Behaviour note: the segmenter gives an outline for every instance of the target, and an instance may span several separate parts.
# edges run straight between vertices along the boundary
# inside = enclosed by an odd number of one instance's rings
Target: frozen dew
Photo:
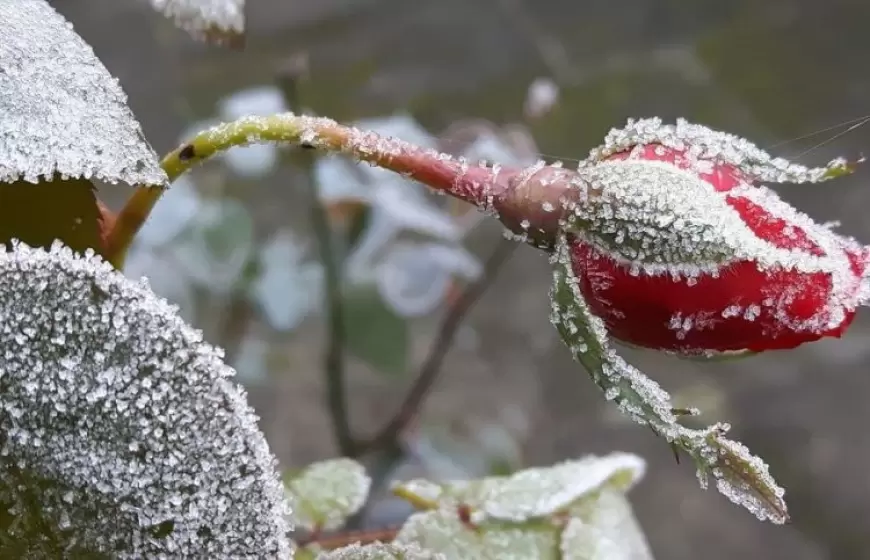
[[[13,182],[20,179],[33,183],[55,176],[94,178],[114,183],[120,181],[133,185],[166,185],[167,178],[127,104],[126,95],[83,39],[76,34],[71,25],[44,0],[0,0],[0,106],[0,182]]]
[[[238,91],[219,101],[219,115],[222,120],[231,121],[250,116],[266,116],[286,112],[288,108],[283,94],[280,89],[274,86],[262,86]],[[279,148],[270,142],[234,147],[222,154],[228,167],[238,176],[250,179],[265,177],[274,170],[278,163]]]
[[[216,30],[218,38],[243,34],[245,21],[244,14],[245,0],[149,0],[153,7],[175,21],[175,23],[195,36],[212,35]]]
[[[295,476],[286,481],[285,488],[294,505],[293,519],[297,527],[312,531],[330,531],[342,527],[349,517],[358,512],[366,502],[371,485],[371,479],[360,464],[350,459],[341,458],[313,464]]]
[[[659,117],[642,119],[629,119],[624,128],[610,130],[603,145],[591,150],[588,162],[593,163],[604,159],[611,155],[640,146],[656,143],[678,150],[690,149],[691,155],[700,162],[710,160],[731,165],[739,169],[748,176],[760,182],[775,183],[796,183],[817,182],[834,178],[849,172],[849,163],[841,158],[834,159],[824,167],[811,168],[772,156],[749,141],[732,134],[714,130],[679,118],[675,125],[665,125]]]
[[[443,554],[423,549],[415,544],[383,543],[379,542],[367,545],[355,544],[335,550],[318,554],[315,560],[449,560]]]
[[[787,508],[783,497],[784,493],[769,474],[767,465],[738,443],[725,438],[728,426],[716,425],[701,430],[689,429],[679,424],[670,396],[657,383],[623,360],[611,347],[607,331],[602,320],[593,315],[578,288],[578,281],[573,272],[567,240],[562,235],[552,259],[554,267],[554,282],[551,292],[551,319],[577,361],[581,363],[608,398],[616,403],[622,412],[640,424],[649,426],[669,443],[689,454],[696,461],[701,481],[712,475],[719,490],[733,502],[743,506],[761,519],[767,519],[775,523],[785,523],[788,519]]]
[[[428,507],[462,505],[471,509],[476,522],[494,521],[518,523],[547,517],[564,510],[587,496],[593,495],[607,488],[620,492],[628,491],[643,475],[646,465],[640,457],[624,453],[614,453],[603,457],[589,456],[578,460],[568,461],[549,467],[539,467],[522,470],[510,476],[488,477],[476,480],[435,483],[424,480],[413,480],[394,484],[393,492],[416,505]]]
[[[560,546],[562,553],[562,560],[652,560],[653,556],[646,538],[625,496],[612,489],[607,488],[572,506],[570,511],[571,517],[562,532]]]
[[[527,560],[532,558],[542,560],[558,560],[559,530],[553,525],[541,523],[524,526],[515,526],[485,525],[472,527],[462,520],[456,508],[445,507],[412,515],[401,529],[394,542],[400,544],[418,544],[421,548],[442,554],[446,560]]]
[[[0,502],[10,523],[0,535],[2,557],[61,557],[73,552],[110,555],[119,558],[198,557],[289,557],[292,547],[287,538],[289,510],[273,457],[241,390],[230,380],[235,373],[221,361],[221,351],[203,342],[201,333],[187,326],[168,303],[154,295],[144,283],[132,282],[93,255],[77,256],[58,243],[49,251],[16,244],[11,252],[0,254],[0,328],[3,341],[0,356],[0,427]]]

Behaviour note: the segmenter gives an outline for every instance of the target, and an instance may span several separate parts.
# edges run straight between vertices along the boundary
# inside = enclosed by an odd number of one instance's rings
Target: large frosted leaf
[[[245,21],[244,14],[245,0],[149,0],[153,7],[173,19],[178,26],[188,31],[195,37],[204,37],[219,40],[228,39],[232,40],[243,34]]]
[[[130,184],[163,185],[167,179],[153,151],[144,139],[139,125],[126,103],[126,96],[117,82],[107,71],[84,40],[76,34],[69,23],[43,0],[0,0],[0,144],[0,181],[11,182],[21,178],[29,182],[50,179],[57,173],[64,177],[97,178],[111,182],[123,181]]]
[[[49,251],[18,245],[9,253],[0,253],[0,521],[0,558],[77,557],[75,553],[123,558],[189,557],[206,558],[239,557],[287,558],[290,553],[286,502],[271,453],[241,390],[230,381],[233,371],[222,363],[220,351],[203,342],[200,333],[185,325],[171,305],[153,295],[145,283],[134,283],[97,258],[80,257],[58,244]]]
[[[630,487],[643,476],[645,465],[640,457],[624,453],[615,453],[605,457],[590,456],[579,460],[564,462],[551,467],[528,468],[509,476],[490,477],[477,480],[440,483],[418,480],[400,483],[394,486],[394,492],[417,504],[460,504],[471,508],[474,521],[493,520],[519,522],[549,516],[565,509],[583,497],[607,487],[623,491]]]
[[[320,530],[334,530],[343,526],[346,520],[361,509],[367,499],[371,483],[371,479],[360,464],[350,459],[341,458],[312,464],[286,483],[287,492],[292,496],[294,504],[294,520],[297,526],[311,531]]]
[[[559,532],[556,526],[544,523],[529,523],[518,525],[505,525],[497,524],[471,527],[461,519],[456,509],[443,508],[412,515],[401,529],[394,542],[402,544],[417,544],[422,548],[443,554],[446,560],[559,560]]]
[[[591,313],[578,288],[578,281],[572,269],[567,241],[562,237],[553,256],[554,282],[551,292],[552,306],[552,321],[577,361],[583,365],[608,400],[615,401],[621,411],[640,424],[648,426],[674,446],[688,453],[697,464],[699,480],[705,486],[708,475],[713,477],[720,492],[734,502],[746,508],[760,519],[780,523],[788,520],[787,508],[783,498],[784,492],[770,476],[767,465],[741,444],[725,437],[730,425],[716,424],[704,429],[689,429],[679,423],[679,415],[698,411],[682,411],[674,408],[669,394],[654,381],[623,360],[612,347],[603,321]]]

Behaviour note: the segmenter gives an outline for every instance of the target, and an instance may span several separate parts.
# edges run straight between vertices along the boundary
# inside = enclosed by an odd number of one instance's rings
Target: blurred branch
[[[297,540],[297,544],[301,547],[316,545],[325,550],[333,550],[356,543],[363,545],[370,544],[377,542],[389,542],[393,540],[399,532],[399,527],[394,528],[389,528],[358,531],[344,531],[328,535],[310,535]]]
[[[325,208],[320,199],[314,174],[315,155],[311,150],[295,149],[290,156],[295,164],[305,172],[310,208],[310,219],[324,269],[326,296],[326,311],[328,326],[328,339],[324,367],[326,379],[327,403],[333,426],[334,437],[341,456],[354,456],[356,446],[351,431],[345,381],[345,325],[342,291],[342,280],[339,260],[335,250],[334,237]],[[307,59],[303,54],[291,58],[278,72],[277,81],[290,107],[301,113],[301,103],[299,91],[299,82],[307,73]]]
[[[497,245],[485,263],[484,271],[480,278],[469,286],[451,308],[441,325],[435,341],[417,377],[395,415],[371,440],[360,444],[357,448],[358,455],[376,450],[393,447],[397,442],[408,425],[417,418],[422,403],[437,379],[446,356],[453,343],[456,334],[467,314],[496,278],[502,266],[514,252],[518,245],[515,241],[502,240]]]

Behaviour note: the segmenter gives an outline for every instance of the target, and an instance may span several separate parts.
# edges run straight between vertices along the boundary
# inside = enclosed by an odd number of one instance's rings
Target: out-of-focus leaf
[[[254,249],[254,229],[253,220],[245,206],[239,202],[231,199],[204,200],[197,215],[193,218],[187,231],[171,246],[171,250],[189,278],[215,293],[226,293],[238,287],[247,266],[252,258]]]
[[[203,38],[217,42],[228,42],[232,44],[240,44],[244,30],[245,19],[244,14],[245,0],[149,0],[153,7],[173,19],[176,24],[198,38]]]
[[[316,558],[320,560],[447,560],[444,556],[438,553],[422,549],[414,544],[384,543],[375,543],[367,545],[355,544],[332,551],[320,553]]]
[[[0,182],[0,243],[8,247],[11,239],[17,239],[31,246],[48,248],[59,239],[76,252],[82,252],[90,247],[100,254],[103,248],[102,237],[104,227],[111,218],[104,214],[96,198],[94,186],[86,179],[57,180],[33,184],[22,181],[7,183]]]
[[[394,487],[394,492],[414,503],[435,505],[452,504],[461,504],[468,507],[476,521],[489,520],[520,522],[548,516],[565,509],[584,497],[607,487],[624,492],[643,476],[645,465],[642,459],[634,455],[623,453],[614,453],[604,457],[589,456],[578,460],[568,461],[549,467],[529,468],[508,476],[497,476],[468,481],[452,481],[441,483],[419,480],[397,483]]]
[[[353,355],[367,363],[379,371],[391,375],[403,375],[407,370],[409,343],[406,321],[388,308],[375,290],[365,287],[356,287],[346,293],[343,306],[345,322],[347,348]]]
[[[461,519],[457,510],[444,508],[411,515],[393,542],[401,544],[416,544],[424,549],[443,554],[445,560],[556,560],[560,559],[559,546],[559,530],[555,525],[543,523],[507,524],[488,524],[471,527]]]
[[[44,0],[0,0],[0,144],[0,182],[51,180],[57,172],[63,178],[96,178],[111,182],[122,181],[132,185],[166,185],[167,179],[154,152],[144,139],[139,125],[126,103],[126,95],[83,39],[74,32],[70,24]]]
[[[707,476],[713,476],[719,491],[734,503],[743,506],[759,518],[781,524],[788,520],[787,506],[784,500],[784,490],[778,486],[769,473],[768,466],[741,444],[725,437],[730,425],[716,424],[703,429],[690,429],[680,424],[669,394],[643,373],[623,360],[612,347],[606,327],[601,319],[593,315],[578,288],[579,282],[573,272],[567,240],[562,236],[552,257],[554,268],[554,281],[551,291],[552,310],[551,319],[576,360],[582,364],[607,399],[615,402],[623,413],[642,425],[646,425],[676,448],[683,450],[694,459],[702,486],[706,487]]]
[[[652,554],[647,541],[632,511],[630,504],[623,494],[606,487],[599,492],[575,504],[570,510],[571,518],[562,532],[561,539],[562,560],[652,560]]]
[[[242,392],[230,379],[234,372],[221,361],[221,352],[203,342],[201,333],[188,327],[169,304],[154,295],[145,284],[133,282],[93,256],[80,257],[58,244],[49,251],[18,245],[0,256],[0,389],[0,558],[40,558],[83,557],[144,558],[172,557],[201,558],[246,557],[287,558],[291,553],[287,505],[273,457]]]
[[[366,502],[371,484],[371,479],[360,464],[350,459],[341,458],[313,464],[285,482],[285,487],[294,504],[294,519],[296,526],[310,531],[319,530],[331,531],[340,528],[348,518],[360,510]]]

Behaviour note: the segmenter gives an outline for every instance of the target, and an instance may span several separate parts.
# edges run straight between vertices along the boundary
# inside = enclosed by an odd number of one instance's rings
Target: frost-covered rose
[[[572,230],[571,260],[583,295],[593,312],[602,318],[613,336],[631,344],[685,354],[710,354],[791,348],[826,336],[840,336],[852,321],[856,309],[867,297],[866,273],[869,251],[854,240],[838,234],[796,210],[759,182],[816,182],[837,174],[845,163],[837,160],[826,168],[810,169],[772,158],[742,139],[680,121],[676,126],[664,126],[654,119],[629,123],[627,129],[611,131],[604,146],[597,148],[579,170],[587,190],[576,205],[577,225]]]

